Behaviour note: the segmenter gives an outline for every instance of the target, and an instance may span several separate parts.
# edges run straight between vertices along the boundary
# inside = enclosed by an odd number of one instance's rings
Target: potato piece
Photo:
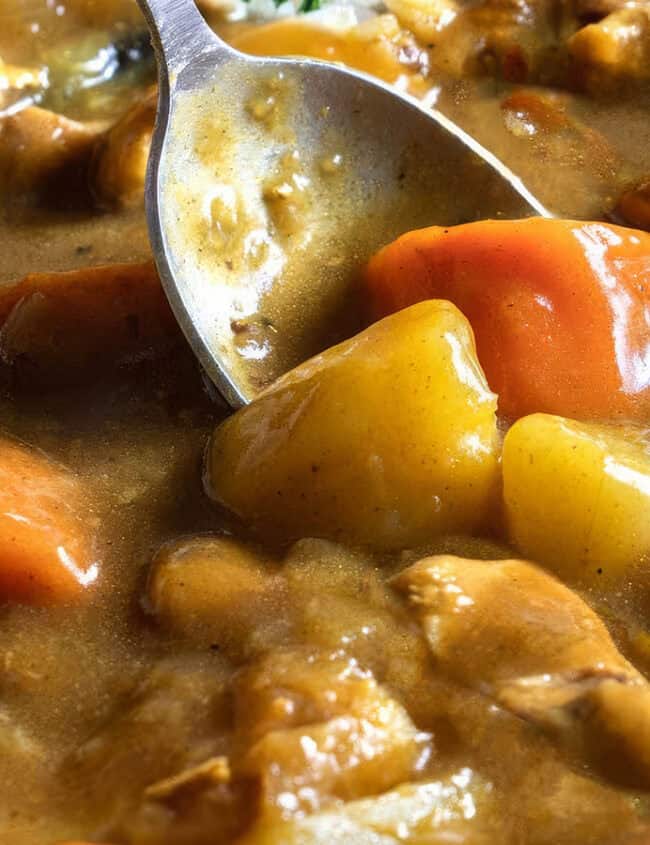
[[[471,532],[486,524],[498,477],[498,437],[495,418],[496,396],[490,392],[476,358],[473,334],[466,320],[452,304],[444,301],[426,301],[388,317],[357,336],[309,360],[278,380],[252,403],[217,428],[208,454],[209,489],[215,499],[239,515],[260,534],[276,541],[311,535],[349,541],[377,548],[394,549],[425,542],[440,533]]]
[[[503,457],[504,502],[510,537],[521,553],[551,568],[564,579],[575,582],[593,583],[623,576],[650,551],[650,448],[636,430],[580,423],[555,416],[536,414],[520,419],[505,437]]]
[[[243,544],[231,538],[215,536],[184,539],[163,548],[154,562],[147,591],[147,603],[166,628],[216,650],[238,653],[249,641],[252,631],[272,623],[275,616],[284,616],[282,582],[272,565]]]
[[[136,103],[101,139],[95,151],[92,177],[95,190],[100,200],[110,205],[127,206],[137,205],[143,203],[145,175],[157,106],[157,92],[154,88],[141,102]]]

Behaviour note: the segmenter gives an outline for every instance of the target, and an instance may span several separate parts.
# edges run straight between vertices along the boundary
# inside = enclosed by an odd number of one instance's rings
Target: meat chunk
[[[439,779],[419,783],[405,784],[380,796],[349,802],[339,809],[333,809],[289,821],[257,826],[242,840],[241,845],[379,845],[396,845],[407,842],[411,845],[429,845],[448,842],[466,845],[487,845],[495,840],[487,835],[483,815],[490,805],[490,785],[483,782],[471,769],[462,768]]]
[[[290,652],[273,655],[246,672],[237,686],[235,699],[236,731],[240,744],[252,743],[241,761],[241,770],[258,781],[261,788],[261,814],[263,818],[276,820],[305,812],[313,812],[341,800],[350,800],[382,792],[423,772],[431,752],[431,737],[415,728],[405,709],[380,686],[369,672],[362,670],[354,660]]]
[[[24,195],[29,202],[44,202],[57,206],[76,206],[89,202],[89,195],[86,188],[88,167],[94,144],[99,133],[97,129],[38,107],[31,107],[0,119],[0,190],[16,196]]]
[[[395,587],[407,594],[422,623],[432,651],[441,668],[459,682],[491,695],[500,706],[534,723],[562,741],[565,746],[614,779],[646,788],[650,785],[650,685],[618,651],[602,621],[578,595],[536,567],[522,560],[478,561],[440,555],[423,560],[396,576]]]
[[[138,843],[208,843],[228,841],[241,823],[241,813],[228,810],[244,795],[217,778],[187,777],[188,773],[202,764],[229,751],[227,726],[228,712],[225,696],[227,669],[217,655],[192,659],[185,655],[180,661],[162,661],[117,707],[111,718],[81,745],[67,761],[61,773],[69,790],[91,795],[95,806],[101,807],[100,822],[107,841]],[[186,805],[201,804],[204,787],[208,787],[208,804],[212,799],[211,840],[182,838],[179,831],[188,822],[183,813],[179,823],[174,825],[177,802]],[[178,775],[182,773],[187,775],[179,784]],[[166,838],[166,830],[178,838]],[[170,778],[176,778],[176,785],[168,783]],[[152,830],[160,838],[151,838]]]
[[[569,39],[568,48],[572,63],[572,73],[577,84],[586,91],[595,94],[614,91],[619,87],[650,80],[650,7],[646,4],[619,9],[598,22],[584,27]]]
[[[275,618],[286,618],[286,610],[283,605],[284,585],[274,568],[273,563],[238,541],[223,536],[201,536],[176,542],[163,548],[154,562],[147,593],[147,603],[163,627],[197,644],[227,653],[231,657],[238,658],[255,651],[256,644],[255,629],[264,629],[267,646]]]
[[[216,656],[213,668],[200,661],[162,664],[136,691],[121,713],[77,751],[71,762],[74,789],[83,784],[104,807],[103,829],[107,839],[138,845],[224,845],[257,821],[266,825],[386,791],[397,784],[425,775],[431,750],[431,736],[416,729],[403,706],[353,660],[305,650],[276,651],[248,666],[234,681],[225,682],[224,663]]]
[[[441,71],[460,76],[496,76],[511,82],[523,82],[555,78],[562,71],[562,64],[558,59],[558,53],[567,34],[571,34],[577,26],[569,4],[553,0],[481,0],[471,3],[458,2],[458,0],[388,0],[387,7],[428,46],[434,49],[431,60]]]
[[[148,92],[144,99],[130,108],[122,118],[101,137],[95,150],[91,177],[94,190],[100,202],[113,206],[131,206],[143,203],[145,175],[156,111],[157,93],[155,89]]]

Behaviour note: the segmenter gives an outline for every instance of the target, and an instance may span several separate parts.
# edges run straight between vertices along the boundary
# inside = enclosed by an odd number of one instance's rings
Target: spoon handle
[[[231,59],[236,53],[212,31],[199,11],[194,0],[137,0],[149,27],[160,68],[164,67],[168,75],[179,72],[192,60],[202,53],[211,52],[213,65],[219,64],[220,59]]]

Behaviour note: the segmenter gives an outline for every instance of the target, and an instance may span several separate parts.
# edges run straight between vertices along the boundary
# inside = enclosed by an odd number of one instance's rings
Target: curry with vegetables
[[[354,283],[360,310],[342,342],[311,357],[266,387],[251,404],[231,415],[201,372],[170,311],[151,260],[144,223],[142,186],[157,103],[153,59],[140,13],[132,0],[4,0],[0,17],[0,841],[4,845],[646,845],[650,840],[650,7],[645,0],[306,0],[202,0],[202,13],[231,44],[253,53],[308,55],[361,68],[439,108],[504,160],[557,217],[480,220],[410,231],[358,262]],[[258,226],[302,232],[304,207],[292,150],[287,172],[269,174],[282,188]],[[226,251],[241,236],[224,199],[206,214],[204,235]],[[261,317],[232,326],[244,351],[256,343]],[[339,149],[326,167],[338,174],[347,152]],[[308,210],[312,231],[319,232],[317,196]]]

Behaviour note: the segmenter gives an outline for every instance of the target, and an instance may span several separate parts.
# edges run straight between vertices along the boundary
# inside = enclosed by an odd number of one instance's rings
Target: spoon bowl
[[[269,59],[247,56],[230,48],[210,30],[191,0],[139,0],[151,29],[159,66],[160,102],[148,170],[146,201],[150,237],[159,274],[178,321],[211,380],[233,408],[249,402],[265,385],[301,361],[358,329],[363,306],[355,280],[358,267],[379,247],[409,229],[435,224],[450,225],[488,217],[548,216],[544,208],[502,163],[445,117],[375,79],[337,65],[305,59]]]

